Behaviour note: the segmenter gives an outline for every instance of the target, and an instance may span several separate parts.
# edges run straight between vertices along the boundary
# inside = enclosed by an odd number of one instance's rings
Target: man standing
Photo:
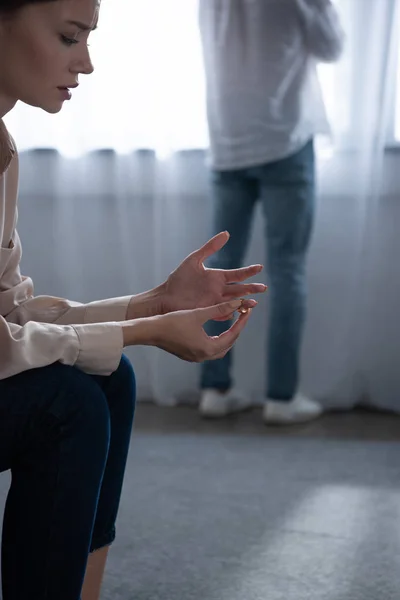
[[[207,108],[210,139],[210,158],[212,170],[213,228],[215,233],[228,229],[231,235],[227,244],[213,259],[209,267],[231,269],[242,264],[248,245],[255,205],[260,200],[264,214],[269,286],[268,378],[264,416],[265,423],[294,423],[319,417],[322,406],[298,391],[300,353],[306,306],[306,261],[313,225],[315,193],[314,135],[329,131],[316,70],[317,61],[332,62],[340,57],[344,38],[337,13],[330,0],[200,0],[200,24],[207,89]],[[223,359],[206,363],[202,366],[200,411],[203,416],[217,417],[241,410],[249,404],[249,400],[233,389],[231,374],[232,352]],[[209,322],[206,331],[212,335],[218,335],[229,326],[226,322]]]

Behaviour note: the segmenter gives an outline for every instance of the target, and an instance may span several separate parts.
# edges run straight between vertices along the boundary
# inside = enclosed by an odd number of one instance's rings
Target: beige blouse
[[[15,145],[2,120],[0,120],[0,380],[30,369],[42,367],[58,361],[64,364],[73,365],[90,374],[109,375],[118,367],[123,349],[123,337],[121,321],[125,320],[131,296],[83,304],[49,296],[34,296],[33,280],[20,274],[20,263],[22,252],[20,240],[17,232],[18,156]]]

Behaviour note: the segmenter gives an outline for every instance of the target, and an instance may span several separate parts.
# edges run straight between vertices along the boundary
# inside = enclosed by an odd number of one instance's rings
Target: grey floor
[[[164,409],[140,406],[120,515],[118,539],[112,551],[104,586],[103,600],[387,600],[400,598],[400,422],[398,417],[363,412],[346,415],[330,415],[313,424],[288,430],[267,429],[262,425],[258,411],[218,423],[201,422],[193,409]]]
[[[259,411],[255,411],[220,422],[202,422],[193,408],[168,409],[139,405],[119,520],[117,541],[112,549],[104,584],[103,600],[386,600],[400,599],[400,419],[394,416],[364,412],[328,415],[313,424],[283,430],[263,427]],[[0,479],[2,497],[6,490]]]

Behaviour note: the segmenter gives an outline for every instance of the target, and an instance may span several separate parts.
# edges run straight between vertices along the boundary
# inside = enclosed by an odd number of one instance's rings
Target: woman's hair
[[[11,13],[15,12],[25,6],[31,4],[35,4],[53,1],[57,0],[0,0],[0,13]]]

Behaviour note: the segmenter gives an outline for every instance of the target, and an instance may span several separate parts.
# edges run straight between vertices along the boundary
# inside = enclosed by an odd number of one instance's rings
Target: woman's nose
[[[77,74],[82,74],[89,75],[93,73],[94,69],[93,63],[92,63],[88,48],[86,47],[83,52],[82,56],[75,62],[71,71]]]

